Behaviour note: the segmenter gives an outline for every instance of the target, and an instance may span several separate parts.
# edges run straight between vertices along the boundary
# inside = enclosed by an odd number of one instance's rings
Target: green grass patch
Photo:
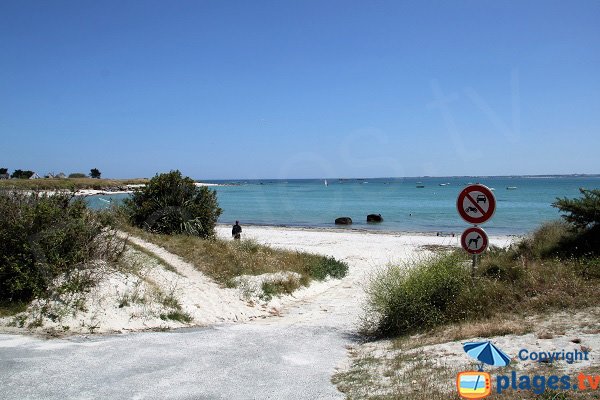
[[[167,321],[165,320],[170,320],[177,321],[183,323],[189,323],[193,321],[192,317],[188,314],[180,310],[176,310],[166,313],[161,313],[160,316],[161,319]]]

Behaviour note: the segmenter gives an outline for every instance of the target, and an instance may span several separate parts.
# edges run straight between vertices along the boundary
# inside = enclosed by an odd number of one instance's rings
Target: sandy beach
[[[362,307],[363,288],[370,274],[389,264],[400,264],[418,259],[432,253],[432,248],[460,246],[458,237],[408,233],[380,233],[339,229],[326,229],[244,226],[243,237],[273,247],[330,256],[348,263],[350,273],[343,279],[328,279],[322,282],[313,282],[307,287],[302,287],[292,294],[274,298],[267,302],[247,298],[240,288],[222,288],[179,257],[141,239],[130,237],[130,241],[156,256],[152,258],[133,249],[128,250],[128,257],[133,257],[141,269],[137,276],[114,274],[104,277],[87,295],[85,308],[74,315],[65,315],[61,321],[44,321],[43,326],[33,331],[39,332],[68,327],[68,334],[89,333],[91,328],[94,333],[128,332],[160,328],[177,328],[189,325],[175,321],[166,321],[160,318],[159,305],[153,300],[166,292],[176,297],[186,312],[194,318],[191,325],[206,326],[218,323],[242,322],[279,316],[278,322],[321,324],[355,330]],[[489,238],[492,245],[505,247],[517,239],[511,236],[497,236]],[[217,228],[218,238],[231,241],[231,227],[220,224]],[[123,308],[123,299],[141,296],[148,297],[144,303]],[[5,318],[0,320],[3,331],[18,332],[23,330],[8,326],[11,319]],[[165,265],[158,263],[156,257],[162,261]],[[157,287],[163,291],[156,292]]]
[[[242,237],[275,247],[333,256],[348,263],[350,268],[347,277],[314,283],[293,293],[265,302],[248,302],[237,289],[220,287],[183,260],[165,250],[136,238],[130,238],[136,245],[157,256],[169,266],[153,263],[146,257],[143,273],[146,279],[162,287],[167,287],[192,317],[194,328],[177,329],[167,333],[149,331],[183,327],[190,325],[158,319],[149,302],[138,308],[119,308],[118,299],[129,290],[147,291],[142,285],[131,281],[131,277],[112,276],[90,294],[84,310],[75,318],[61,321],[72,326],[67,336],[50,341],[20,334],[25,332],[3,324],[0,345],[7,360],[26,359],[13,369],[0,369],[0,378],[7,381],[6,394],[16,398],[24,395],[20,382],[35,380],[39,388],[28,394],[46,398],[77,398],[93,389],[96,396],[114,397],[126,390],[138,397],[203,398],[243,399],[252,398],[342,399],[343,395],[330,380],[333,374],[351,369],[351,359],[392,356],[399,352],[389,340],[363,344],[357,335],[364,297],[363,287],[371,273],[391,263],[400,264],[424,257],[440,246],[459,246],[458,237],[402,233],[375,233],[355,231],[251,226],[244,226]],[[588,332],[596,314],[583,313],[578,326],[564,326],[564,315],[547,316],[544,320],[525,321],[538,327],[532,333],[485,338],[496,341],[512,354],[525,345],[538,350],[567,348],[575,337],[593,348],[598,346],[598,336]],[[444,368],[451,372],[473,367],[462,353],[461,343],[446,338],[438,344],[414,349],[415,359],[442,360]],[[58,385],[38,367],[43,364],[47,368],[66,371],[75,364],[81,372],[73,378],[68,387]],[[385,394],[390,381],[388,376],[373,369],[380,392]],[[511,236],[490,237],[492,246],[507,246],[519,238]],[[217,226],[219,238],[231,240],[230,226]],[[101,370],[95,369],[95,359],[101,354],[107,366]],[[452,377],[442,381],[445,390],[452,391]],[[562,329],[560,334],[540,336],[542,332],[555,332]],[[89,335],[92,324],[95,332],[105,335]],[[517,368],[528,368],[525,362]],[[210,371],[222,371],[215,376]],[[586,366],[595,365],[592,359]],[[114,382],[108,386],[101,383]]]

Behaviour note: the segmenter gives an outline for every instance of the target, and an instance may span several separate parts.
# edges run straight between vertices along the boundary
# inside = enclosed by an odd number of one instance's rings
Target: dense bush
[[[456,301],[464,287],[469,286],[470,278],[468,270],[458,263],[456,257],[437,257],[415,265],[392,266],[378,273],[374,276],[366,290],[368,295],[367,310],[371,319],[368,323],[367,329],[380,335],[399,334],[409,332],[417,328],[429,328],[448,320],[449,311],[456,308]]]
[[[90,177],[96,179],[100,179],[101,177],[101,172],[96,168],[94,168],[90,170]]]
[[[559,208],[560,211],[564,213],[563,218],[570,223],[581,229],[590,229],[600,225],[600,189],[589,190],[581,188],[580,191],[583,197],[571,199],[566,198],[558,199],[553,204],[554,207]]]
[[[16,179],[28,179],[32,177],[30,176],[33,176],[35,172],[33,171],[28,170],[24,171],[20,169],[16,169],[11,176],[11,178]]]
[[[87,176],[86,174],[82,173],[72,173],[70,174],[69,174],[68,178],[72,179],[75,178],[86,178]]]
[[[566,199],[568,198],[558,199],[552,206],[559,208],[563,215],[564,220],[571,226],[570,232],[562,237],[555,247],[553,253],[562,256],[596,256],[600,255],[600,189],[591,190],[581,189],[582,198]]]
[[[104,229],[108,224],[108,220],[88,210],[83,199],[73,199],[71,195],[65,194],[48,195],[38,194],[10,193],[3,190],[0,194],[0,280],[0,301],[27,301],[34,297],[45,297],[56,282],[56,278],[61,277],[63,288],[70,286],[75,290],[88,283],[84,282],[90,276],[82,272],[90,269],[92,261],[102,259],[113,261],[118,257],[119,251],[114,238],[102,237]]]
[[[133,225],[153,232],[168,234],[180,233],[207,238],[214,236],[214,229],[217,221],[222,212],[218,205],[216,193],[206,187],[197,187],[192,179],[188,177],[183,177],[179,171],[172,171],[168,173],[158,174],[144,187],[133,193],[132,197],[124,202],[124,210]]]
[[[507,249],[494,248],[482,255],[474,279],[470,275],[470,263],[466,255],[460,250],[415,263],[390,267],[374,275],[367,288],[367,298],[364,329],[366,333],[385,336],[402,334],[430,328],[447,323],[484,318],[500,313],[519,313],[544,312],[569,309],[575,310],[600,304],[596,294],[600,289],[600,258],[592,252],[576,255],[572,250],[582,245],[582,233],[573,230],[569,224],[562,222],[544,224],[529,237]],[[594,231],[586,230],[584,236]]]

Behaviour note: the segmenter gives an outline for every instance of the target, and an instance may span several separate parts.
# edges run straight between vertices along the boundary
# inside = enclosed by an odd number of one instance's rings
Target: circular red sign
[[[462,248],[470,254],[479,254],[483,253],[486,249],[488,245],[488,237],[484,230],[478,227],[473,227],[465,229],[461,236],[461,244]]]
[[[481,224],[489,220],[494,214],[496,206],[496,201],[493,192],[486,186],[478,184],[468,186],[459,193],[457,200],[457,210],[460,216],[467,222],[473,224]]]

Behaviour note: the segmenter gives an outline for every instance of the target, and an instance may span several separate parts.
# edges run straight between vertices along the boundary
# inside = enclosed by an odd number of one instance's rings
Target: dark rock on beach
[[[352,224],[352,219],[349,217],[340,217],[335,219],[335,224],[338,225],[348,225]]]
[[[383,222],[383,216],[382,218],[381,214],[370,214],[368,215],[367,216],[367,222]]]

